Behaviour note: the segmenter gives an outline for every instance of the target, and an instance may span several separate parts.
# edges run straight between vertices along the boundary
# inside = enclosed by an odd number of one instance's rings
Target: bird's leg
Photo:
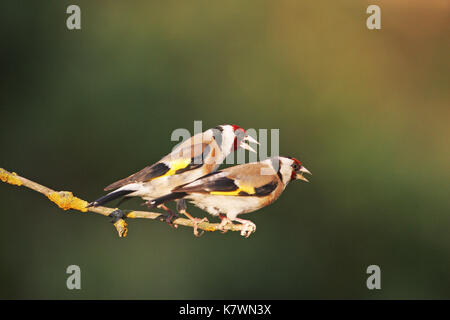
[[[171,226],[171,227],[178,228],[178,225],[173,224],[173,222],[176,218],[180,217],[176,214],[169,208],[163,204],[160,205],[156,207],[159,208],[160,208],[166,211],[169,214],[163,215],[165,219],[160,219],[163,220]],[[147,205],[148,208],[154,208],[154,206],[150,204],[150,201],[146,201],[140,205],[144,206],[142,205]]]
[[[177,208],[178,212],[183,214],[189,218],[193,223],[193,232],[196,237],[200,237],[204,232],[203,230],[200,234],[198,231],[198,224],[202,222],[208,222],[208,220],[206,217],[202,219],[198,218],[195,218],[189,214],[186,210],[186,204],[184,200],[179,200],[181,201],[177,201]]]
[[[233,224],[232,223],[232,222],[227,216],[223,214],[219,214],[219,218],[221,219],[221,222],[217,228],[219,230],[223,233],[225,233],[229,230],[224,227],[229,223]]]
[[[173,223],[173,222],[178,216],[169,208],[163,204],[162,204],[157,207],[160,208],[161,208],[167,212],[169,213],[166,216],[165,214],[165,219],[164,219],[166,223],[168,223],[171,227],[178,228],[178,225],[174,224]]]
[[[204,222],[209,222],[207,218],[205,217],[201,219],[199,218],[192,217],[189,213],[184,210],[183,210],[179,212],[187,216],[193,223],[193,232],[196,237],[200,237],[204,232],[203,230],[200,234],[198,231],[198,224]]]
[[[238,222],[244,225],[244,227],[241,231],[241,235],[247,238],[254,232],[256,231],[256,226],[252,221],[238,218],[234,218],[233,220]]]
[[[182,210],[186,211],[187,207],[186,202],[184,199],[180,199],[176,200],[176,208],[178,212],[181,212]]]
[[[184,199],[180,199],[176,201],[177,205],[177,211],[187,216],[193,223],[194,234],[196,237],[200,237],[205,232],[198,233],[198,223],[204,222],[208,222],[208,219],[206,218],[201,219],[192,217],[186,210],[187,209],[186,202]]]

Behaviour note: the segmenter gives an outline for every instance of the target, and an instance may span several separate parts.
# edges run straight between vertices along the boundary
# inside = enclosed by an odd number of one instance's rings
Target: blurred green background
[[[107,217],[62,211],[37,192],[0,183],[1,216],[0,249],[0,298],[39,299],[253,299],[354,298],[373,299],[450,298],[449,103],[449,53],[450,9],[448,1],[169,1],[163,2],[24,1],[8,0],[1,3],[0,166],[55,189],[72,191],[83,199],[92,200],[103,194],[103,187],[152,163],[171,150],[170,132],[179,127],[193,131],[193,120],[202,120],[204,129],[229,122],[247,128],[280,128],[280,154],[298,157],[312,173],[311,183],[293,182],[273,205],[243,217],[255,221],[259,230],[247,240],[236,233],[208,233],[197,240],[189,227],[173,230],[163,223],[146,220],[129,220],[129,236],[121,240]],[[69,31],[66,27],[66,7],[74,2],[82,8],[82,31]],[[370,31],[365,26],[367,5],[378,4],[382,11],[382,30]],[[81,267],[82,290],[67,290],[65,268],[73,263]],[[381,291],[366,289],[366,267],[372,264],[381,266]],[[122,205],[139,209],[139,200]],[[198,209],[190,209],[195,216],[205,215]]]

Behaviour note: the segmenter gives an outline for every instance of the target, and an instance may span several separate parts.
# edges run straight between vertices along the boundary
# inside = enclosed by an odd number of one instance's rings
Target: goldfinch
[[[178,199],[185,199],[214,216],[219,216],[221,220],[219,229],[223,231],[226,224],[235,221],[245,225],[240,234],[247,237],[256,230],[256,225],[249,220],[239,219],[238,215],[254,211],[273,203],[281,194],[290,181],[298,179],[308,182],[303,173],[311,174],[297,159],[286,157],[273,157],[263,161],[234,166],[209,174],[192,182],[174,188],[170,195],[150,201],[153,206],[162,204],[167,201]]]
[[[255,150],[246,143],[246,141],[258,143],[255,139],[248,135],[244,129],[235,125],[220,125],[215,128],[209,129],[190,138],[180,144],[170,153],[154,164],[146,167],[138,172],[111,184],[103,190],[115,190],[90,203],[88,206],[99,206],[118,198],[125,197],[140,197],[148,201],[170,194],[171,190],[179,186],[195,180],[216,170],[228,155],[239,147],[255,152]],[[160,207],[170,213],[169,222],[174,215],[163,203]]]

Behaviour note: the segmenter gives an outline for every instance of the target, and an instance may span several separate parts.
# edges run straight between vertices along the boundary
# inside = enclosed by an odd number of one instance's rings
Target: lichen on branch
[[[28,179],[20,176],[14,172],[10,172],[0,167],[0,179],[1,181],[12,185],[23,186],[38,192],[44,195],[59,207],[64,210],[77,210],[83,212],[91,212],[103,215],[104,216],[108,216],[118,208],[99,207],[87,207],[88,202],[73,195],[73,193],[69,191],[56,191]],[[125,210],[126,218],[137,218],[150,219],[160,221],[162,214],[157,212]],[[128,232],[127,224],[124,219],[119,219],[113,223],[120,237],[126,237]],[[217,231],[219,224],[217,223],[202,222],[198,224],[198,228],[207,231]],[[193,223],[191,220],[183,218],[178,218],[173,221],[173,225],[180,225],[188,227],[194,227]],[[227,231],[242,231],[243,225],[239,224],[229,224],[223,228]]]
[[[9,184],[20,186],[23,183],[18,178],[16,173],[14,172],[10,173],[5,170],[1,168],[0,169],[0,180]]]
[[[55,203],[61,208],[64,210],[75,209],[83,212],[87,212],[88,210],[87,206],[88,202],[74,196],[73,196],[72,192],[65,191],[62,191],[58,192],[53,192],[48,195],[48,197],[51,201]]]

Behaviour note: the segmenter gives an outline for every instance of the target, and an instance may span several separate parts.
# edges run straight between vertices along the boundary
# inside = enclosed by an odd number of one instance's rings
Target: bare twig
[[[44,195],[64,210],[68,210],[71,209],[83,212],[91,212],[103,215],[104,216],[108,216],[118,208],[99,207],[87,207],[88,202],[79,198],[74,196],[70,191],[56,191],[28,179],[20,176],[13,172],[12,173],[0,167],[0,180],[11,185],[24,186],[40,193]],[[137,218],[152,219],[154,220],[163,215],[161,213],[144,211],[140,211],[124,210],[127,218]],[[113,223],[120,237],[126,237],[127,233],[127,225],[123,218]],[[214,231],[218,230],[219,223],[202,222],[198,224],[198,228],[207,231]],[[182,218],[178,218],[173,221],[173,225],[180,225],[188,227],[194,227],[192,220]],[[242,231],[243,225],[228,224],[225,228],[226,231]]]

